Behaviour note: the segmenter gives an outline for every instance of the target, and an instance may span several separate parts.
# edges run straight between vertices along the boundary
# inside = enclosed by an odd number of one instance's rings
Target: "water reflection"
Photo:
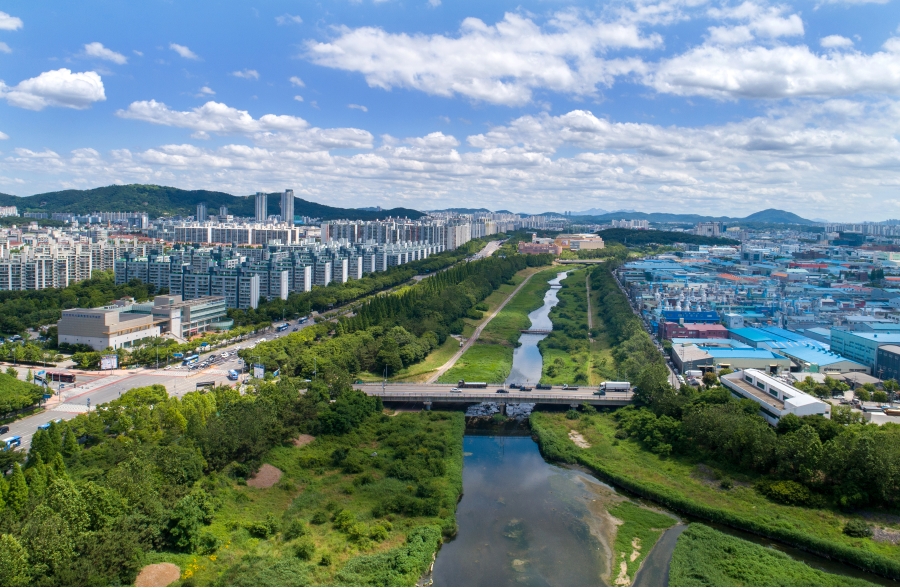
[[[602,585],[607,561],[606,549],[594,534],[604,523],[591,505],[602,502],[602,496],[592,491],[594,485],[602,490],[600,483],[582,472],[564,469],[546,463],[530,437],[466,436],[464,440],[464,495],[458,507],[459,534],[442,547],[435,562],[433,579],[436,586],[539,586]]]

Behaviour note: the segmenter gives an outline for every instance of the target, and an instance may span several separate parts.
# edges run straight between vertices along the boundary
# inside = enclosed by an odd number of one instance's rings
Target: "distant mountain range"
[[[808,220],[790,212],[777,209],[767,209],[744,217],[716,217],[693,214],[626,212],[622,211],[598,215],[570,216],[568,219],[598,222],[603,222],[613,220],[645,220],[656,223],[676,223],[693,224],[701,222],[748,223],[787,224],[814,225],[816,221]]]
[[[236,196],[222,192],[201,190],[186,190],[170,187],[134,184],[130,185],[116,185],[86,190],[69,190],[39,194],[23,197],[0,194],[0,206],[17,206],[20,212],[66,212],[80,214],[109,211],[114,212],[148,212],[152,217],[180,215],[190,216],[195,214],[197,204],[205,202],[210,213],[214,214],[223,205],[228,207],[229,214],[245,217],[254,216],[255,200],[253,195]],[[397,208],[386,210],[357,209],[333,207],[295,198],[295,215],[331,220],[335,219],[374,220],[391,216],[415,219],[422,217],[422,212],[405,208]],[[267,211],[270,215],[280,214],[280,193],[268,194]]]

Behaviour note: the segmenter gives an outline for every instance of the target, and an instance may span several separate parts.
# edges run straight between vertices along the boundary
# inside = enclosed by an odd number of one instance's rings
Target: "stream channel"
[[[435,586],[589,586],[612,585],[616,579],[609,570],[617,522],[607,513],[607,507],[630,497],[583,471],[550,464],[544,460],[527,430],[500,432],[467,429],[464,440],[463,495],[457,510],[458,534],[440,548],[430,578]],[[668,586],[669,561],[684,524],[678,524],[666,532],[651,550],[633,581],[635,586]],[[763,538],[717,526],[719,530],[781,551],[816,568],[884,584],[886,580]],[[509,382],[538,382],[541,374],[541,356],[536,343],[546,335],[521,335],[522,345],[515,350]],[[543,306],[530,314],[533,329],[552,329],[548,312],[557,302],[558,285],[566,273],[560,273],[545,296]],[[517,418],[526,418],[530,408]]]

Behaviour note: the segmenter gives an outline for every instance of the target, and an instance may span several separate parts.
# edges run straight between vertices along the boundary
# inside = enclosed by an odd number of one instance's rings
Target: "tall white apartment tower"
[[[257,192],[255,199],[255,220],[258,222],[265,222],[267,218],[267,194],[264,192]]]
[[[208,214],[207,209],[207,203],[199,203],[196,208],[196,220],[199,222],[206,222]]]
[[[293,226],[294,216],[294,193],[292,189],[286,189],[281,196],[281,216],[282,222]]]

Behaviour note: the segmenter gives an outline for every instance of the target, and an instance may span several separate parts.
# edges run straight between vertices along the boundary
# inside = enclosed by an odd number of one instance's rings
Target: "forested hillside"
[[[186,190],[170,187],[151,185],[130,184],[126,185],[114,185],[86,190],[68,190],[38,194],[26,197],[0,195],[0,206],[17,206],[20,212],[67,212],[83,214],[103,211],[126,212],[148,212],[151,217],[180,215],[190,216],[195,214],[197,203],[206,202],[210,214],[215,214],[222,205],[227,206],[231,215],[253,217],[255,209],[254,195],[236,196],[222,192],[202,190]],[[376,211],[334,207],[295,198],[295,215],[325,219],[341,219],[375,220],[391,216],[415,219],[424,215],[420,212],[404,208]],[[270,193],[267,200],[268,214],[273,215],[280,214],[280,193]]]

